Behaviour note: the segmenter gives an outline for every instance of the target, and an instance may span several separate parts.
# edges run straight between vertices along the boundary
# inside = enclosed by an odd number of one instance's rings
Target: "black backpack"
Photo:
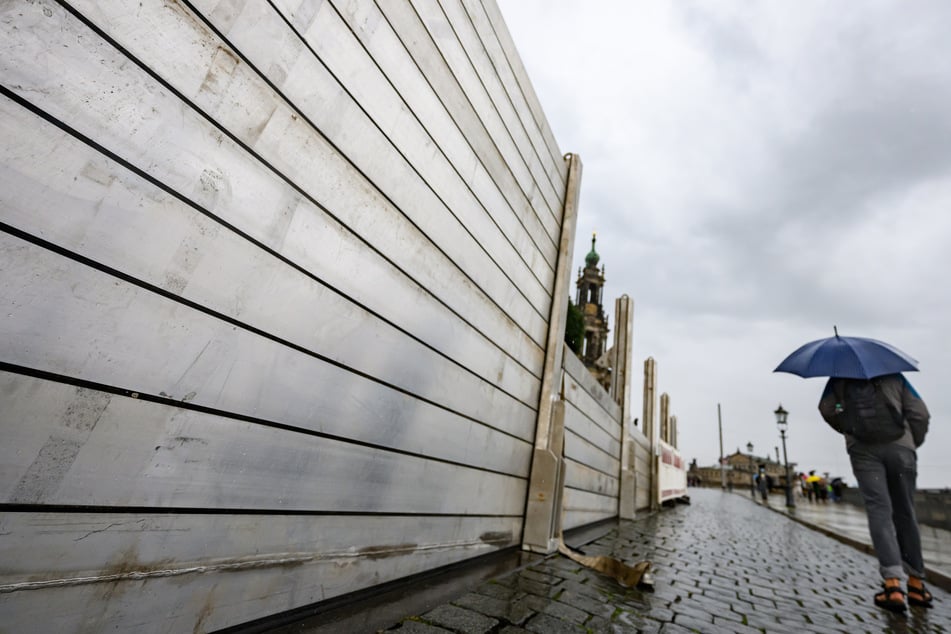
[[[865,443],[876,444],[892,442],[902,437],[905,432],[902,413],[884,397],[879,380],[841,379],[836,382],[834,389],[837,400],[836,426],[839,431],[848,434]]]

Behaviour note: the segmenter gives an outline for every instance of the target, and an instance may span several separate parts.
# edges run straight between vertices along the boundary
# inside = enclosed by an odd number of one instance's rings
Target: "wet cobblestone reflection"
[[[932,610],[913,608],[905,615],[895,615],[874,607],[871,598],[878,584],[876,559],[735,494],[693,489],[693,504],[672,509],[634,522],[624,522],[603,537],[584,547],[585,554],[608,555],[632,562],[650,558],[654,565],[655,592],[623,588],[610,579],[558,555],[482,584],[452,602],[420,615],[411,616],[389,628],[388,632],[442,634],[449,632],[464,634],[686,632],[787,633],[791,634],[840,632],[951,633],[951,595],[932,586],[936,604]]]

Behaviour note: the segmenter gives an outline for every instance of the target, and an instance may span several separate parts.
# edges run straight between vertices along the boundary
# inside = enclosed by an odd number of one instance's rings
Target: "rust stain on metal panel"
[[[121,576],[130,573],[143,571],[143,566],[139,563],[137,549],[133,546],[118,552],[111,563],[106,566],[99,572],[102,577]]]
[[[218,585],[214,585],[209,592],[201,609],[197,615],[195,624],[193,630],[193,634],[199,634],[207,631],[204,624],[206,620],[212,613],[215,609],[215,591]]]
[[[105,594],[114,593],[116,583],[132,581],[141,582],[151,579],[162,578],[176,579],[195,574],[238,572],[254,569],[277,567],[294,567],[322,559],[314,554],[279,554],[261,558],[257,557],[241,558],[226,561],[190,564],[176,561],[172,558],[143,563],[138,561],[134,546],[118,552],[110,564],[94,576],[88,576],[48,579],[37,577],[24,581],[0,585],[0,595],[16,592],[38,590],[49,588],[80,586],[91,584],[101,584],[107,587]]]
[[[360,554],[365,556],[369,559],[374,560],[383,559],[396,556],[400,556],[415,551],[419,545],[412,543],[403,543],[405,544],[370,546],[362,548],[357,551]]]

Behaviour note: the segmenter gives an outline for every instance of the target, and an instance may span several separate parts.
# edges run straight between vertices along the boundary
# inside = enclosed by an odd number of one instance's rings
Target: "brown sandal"
[[[922,579],[914,577],[910,577],[908,581],[907,592],[908,604],[915,606],[930,608],[933,606],[933,596],[926,588]]]
[[[896,578],[887,578],[883,584],[883,591],[875,594],[874,599],[875,605],[893,612],[900,613],[906,610],[905,596],[906,592],[900,588],[900,579]]]

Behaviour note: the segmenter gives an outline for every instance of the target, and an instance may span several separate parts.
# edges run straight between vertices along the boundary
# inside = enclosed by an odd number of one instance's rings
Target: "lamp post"
[[[787,508],[795,508],[790,479],[790,474],[786,446],[786,433],[788,426],[787,417],[788,419],[788,412],[782,408],[781,403],[774,413],[776,417],[777,425],[781,435],[785,470],[785,486],[786,504]]]
[[[746,447],[748,451],[749,455],[750,468],[751,480],[751,495],[755,500],[755,477],[753,456],[752,454],[753,448],[753,444],[750,442],[748,442]]]

